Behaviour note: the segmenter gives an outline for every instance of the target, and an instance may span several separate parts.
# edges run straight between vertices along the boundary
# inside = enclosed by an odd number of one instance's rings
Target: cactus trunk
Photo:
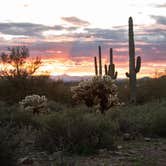
[[[97,58],[95,56],[94,59],[95,71],[96,77],[98,74],[97,61]]]
[[[130,18],[129,21],[129,64],[130,68],[129,66],[130,70],[129,68],[130,72],[129,70],[130,74],[130,85],[131,91],[130,98],[130,102],[135,103],[136,101],[136,79],[135,64],[135,48],[134,39],[133,24],[132,18]]]
[[[117,72],[115,72],[115,64],[113,64],[113,50],[114,49],[110,48],[110,63],[109,67],[108,74],[112,79],[116,79],[117,77]]]
[[[108,75],[108,71],[106,63],[104,67],[105,67],[105,75]]]
[[[98,47],[99,51],[99,75],[102,76],[102,66],[101,53],[101,46]]]
[[[130,17],[129,20],[129,73],[126,73],[126,76],[129,77],[130,89],[130,102],[132,103],[136,103],[136,73],[139,72],[141,64],[141,57],[137,57],[137,62],[135,65],[135,48],[134,39],[133,22],[132,17]]]
[[[114,49],[110,48],[110,64],[113,64],[113,50]]]

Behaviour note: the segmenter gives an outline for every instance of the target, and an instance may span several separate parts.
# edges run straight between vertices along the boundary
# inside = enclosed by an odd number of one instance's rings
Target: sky
[[[43,63],[39,70],[41,74],[59,75],[63,74],[74,75],[94,75],[94,56],[98,56],[98,46],[101,45],[102,51],[102,60],[103,64],[108,64],[109,60],[109,48],[113,48],[114,62],[119,78],[124,78],[127,71],[128,73],[128,18],[132,16],[134,24],[135,43],[136,51],[136,56],[141,56],[142,60],[141,70],[138,75],[138,77],[153,76],[156,70],[159,71],[164,71],[166,68],[166,0],[101,0],[103,1],[97,0],[0,0],[0,53],[6,50],[8,46],[20,46],[24,45],[28,47],[32,58],[38,56],[42,59]]]

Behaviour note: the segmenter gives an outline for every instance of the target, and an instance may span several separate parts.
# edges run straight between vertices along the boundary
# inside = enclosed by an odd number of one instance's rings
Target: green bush
[[[18,108],[18,106],[14,105],[12,106],[5,106],[0,108],[0,126],[10,126],[10,128],[17,128],[17,127],[19,128],[31,126],[36,128],[37,126],[38,128],[38,123],[35,118],[31,113],[27,112],[20,112]]]
[[[158,102],[148,103],[144,105],[133,106],[129,106],[115,110],[115,111],[110,112],[110,116],[111,120],[116,121],[118,121],[121,133],[130,133],[136,136],[138,135],[149,136],[166,136],[166,101],[161,101],[163,102]]]
[[[137,84],[137,103],[141,104],[143,103],[152,102],[156,102],[154,101],[159,100],[166,99],[166,93],[165,89],[166,81],[166,77],[160,77],[162,78],[154,79],[150,78],[144,79],[138,79]],[[117,81],[118,88],[120,101],[122,101],[126,103],[128,103],[129,99],[129,82],[126,78],[126,80],[119,81],[119,82]]]
[[[50,112],[60,112],[66,109],[66,106],[63,104],[61,104],[55,101],[51,100],[50,101],[49,100],[47,105],[48,107]]]
[[[11,137],[11,132],[9,130],[11,129],[7,127],[4,128],[0,127],[0,165],[5,166],[16,166],[16,160],[14,151],[15,149],[15,143]]]
[[[118,126],[117,123],[112,122],[106,117],[99,115],[86,113],[82,111],[78,110],[68,110],[61,113],[56,113],[51,115],[44,118],[40,121],[43,125],[41,128],[40,133],[37,140],[35,141],[43,148],[51,152],[58,151],[56,150],[61,150],[74,153],[85,154],[91,153],[96,151],[96,149],[101,148],[107,148],[109,149],[114,147],[115,140],[116,134],[118,130]]]

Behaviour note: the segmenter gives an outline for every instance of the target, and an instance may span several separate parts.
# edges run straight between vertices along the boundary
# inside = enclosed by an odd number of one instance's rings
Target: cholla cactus
[[[45,96],[33,95],[29,95],[31,96],[26,96],[25,99],[24,99],[20,102],[19,103],[19,104],[21,108],[21,110],[31,112],[34,114],[46,113],[48,112],[47,105],[47,98]]]
[[[100,112],[103,113],[107,110],[113,106],[117,105],[121,105],[117,96],[118,92],[118,89],[111,77],[107,75],[104,76],[96,76],[91,79],[80,82],[78,86],[72,87],[71,90],[73,94],[73,99],[77,102],[84,102],[88,107],[95,106],[99,106]]]

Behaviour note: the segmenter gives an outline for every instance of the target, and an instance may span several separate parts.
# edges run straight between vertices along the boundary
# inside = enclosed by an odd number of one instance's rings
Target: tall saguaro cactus
[[[134,39],[133,24],[133,20],[131,16],[129,19],[129,35],[128,33],[129,37],[129,74],[127,71],[126,75],[129,79],[130,85],[130,102],[132,103],[136,103],[136,74],[140,71],[141,63],[141,58],[142,57],[138,56],[135,63],[135,48]]]

